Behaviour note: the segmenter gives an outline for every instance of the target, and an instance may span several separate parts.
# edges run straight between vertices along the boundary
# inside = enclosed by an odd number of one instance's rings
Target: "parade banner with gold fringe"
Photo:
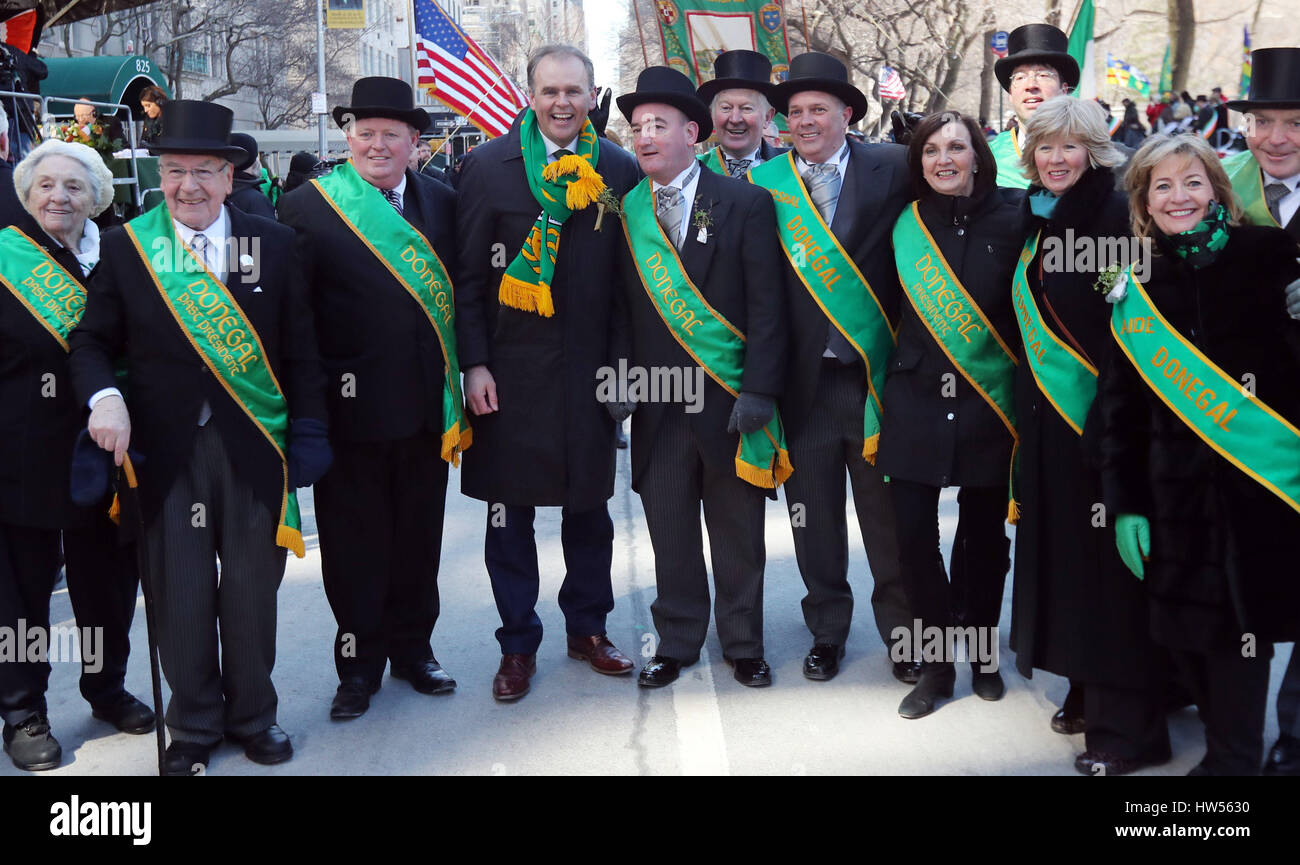
[[[0,281],[49,332],[64,350],[68,351],[67,336],[79,321],[84,310],[86,294],[85,287],[34,241],[17,227],[9,227],[0,232]]]
[[[771,0],[652,0],[658,15],[664,64],[687,75],[697,87],[713,77],[714,60],[723,51],[739,49],[754,50],[767,56],[771,62],[774,82],[784,81],[788,75],[789,51],[785,33],[786,17],[783,2]]]

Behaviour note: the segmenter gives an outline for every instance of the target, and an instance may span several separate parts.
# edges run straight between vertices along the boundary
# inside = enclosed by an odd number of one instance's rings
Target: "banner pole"
[[[648,54],[645,42],[642,21],[639,10],[639,0],[631,0],[631,2],[637,23],[638,35],[640,39],[643,55],[643,60],[645,68],[649,68],[650,64],[648,58]]]

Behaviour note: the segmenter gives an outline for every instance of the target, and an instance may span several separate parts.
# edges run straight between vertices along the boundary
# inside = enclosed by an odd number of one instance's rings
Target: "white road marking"
[[[671,686],[678,741],[681,774],[685,776],[716,775],[729,775],[730,771],[721,717],[711,669],[711,658],[706,647],[701,650],[700,660],[691,667],[684,669],[680,678]]]

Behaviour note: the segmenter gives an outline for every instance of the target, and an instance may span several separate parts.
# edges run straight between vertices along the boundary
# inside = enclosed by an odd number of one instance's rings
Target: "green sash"
[[[864,459],[873,464],[878,450],[882,405],[880,396],[887,370],[888,358],[896,343],[896,336],[877,296],[851,257],[843,248],[813,204],[794,162],[795,151],[791,150],[750,170],[747,175],[750,181],[769,190],[773,195],[781,244],[797,275],[824,313],[860,356],[867,372],[869,396],[864,407]]]
[[[1036,254],[1041,232],[1026,241],[1012,283],[1013,302],[1029,368],[1040,390],[1069,426],[1080,436],[1090,406],[1095,396],[1098,371],[1070,346],[1056,336],[1041,315],[1027,280],[1027,269]]]
[[[456,346],[452,282],[443,264],[427,239],[397,212],[378,189],[363,179],[349,161],[312,183],[343,222],[421,307],[438,337],[444,360],[444,376],[442,393],[440,457],[454,465],[459,465],[459,453],[472,444],[472,431],[464,411]]]
[[[729,176],[720,147],[716,146],[707,152],[696,157],[704,166],[723,176]]]
[[[1110,331],[1146,384],[1201,440],[1296,511],[1300,513],[1300,430],[1255,396],[1211,361],[1169,324],[1129,269],[1127,273],[1129,289],[1124,299],[1114,305]]]
[[[732,396],[738,396],[743,376],[746,351],[746,338],[706,301],[686,273],[674,245],[669,242],[658,221],[649,177],[644,179],[623,198],[623,227],[640,277],[648,296],[674,338],[717,383]],[[764,428],[753,433],[741,435],[735,459],[736,473],[739,478],[758,487],[774,489],[786,480],[793,471],[786,446],[779,411],[774,411],[772,418]]]
[[[998,168],[996,184],[1000,187],[1026,189],[1030,186],[1028,179],[1024,174],[1020,161],[1021,155],[1016,130],[1005,130],[988,143],[993,154]]]
[[[520,128],[521,146],[525,171],[530,190],[541,210],[520,251],[507,267],[497,291],[500,304],[545,317],[554,316],[554,304],[550,289],[563,225],[575,211],[583,209],[597,200],[606,187],[596,168],[599,157],[598,137],[589,119],[574,144],[576,153],[563,156],[549,165],[545,144],[533,109],[529,107],[524,113]]]
[[[1253,154],[1248,149],[1222,159],[1221,164],[1228,176],[1233,190],[1241,201],[1243,209],[1250,222],[1256,225],[1280,227],[1268,209],[1263,190],[1263,173]]]
[[[165,201],[126,224],[125,229],[169,311],[204,363],[275,449],[282,466],[282,497],[275,542],[301,558],[305,555],[296,491],[289,488],[286,449],[289,420],[287,404],[255,329],[226,287],[199,261],[178,236]],[[184,248],[191,261],[161,270],[153,268],[148,250]]]
[[[989,405],[1010,433],[1013,443],[1008,521],[1015,525],[1020,513],[1014,494],[1014,469],[1018,439],[1015,423],[1014,382],[1016,358],[953,272],[918,214],[918,203],[914,202],[900,216],[893,228],[892,236],[896,264],[904,293],[920,320],[956,368]]]
[[[77,324],[84,310],[86,293],[85,288],[41,247],[17,227],[9,227],[0,232],[0,281],[50,333],[64,350],[68,350],[67,335]]]

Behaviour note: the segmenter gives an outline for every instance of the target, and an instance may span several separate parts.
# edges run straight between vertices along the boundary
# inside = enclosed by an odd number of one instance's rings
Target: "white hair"
[[[763,92],[756,89],[737,87],[732,87],[720,91],[713,96],[710,105],[710,113],[714,112],[719,101],[722,95],[732,90],[748,90],[756,94],[762,112],[765,114],[773,108],[767,97]]]
[[[65,156],[81,164],[85,170],[89,184],[94,194],[94,203],[91,209],[91,217],[97,216],[110,206],[114,196],[113,176],[98,153],[86,145],[50,139],[43,142],[35,148],[15,166],[13,180],[19,198],[25,208],[36,174],[36,169],[45,158],[51,156]]]

